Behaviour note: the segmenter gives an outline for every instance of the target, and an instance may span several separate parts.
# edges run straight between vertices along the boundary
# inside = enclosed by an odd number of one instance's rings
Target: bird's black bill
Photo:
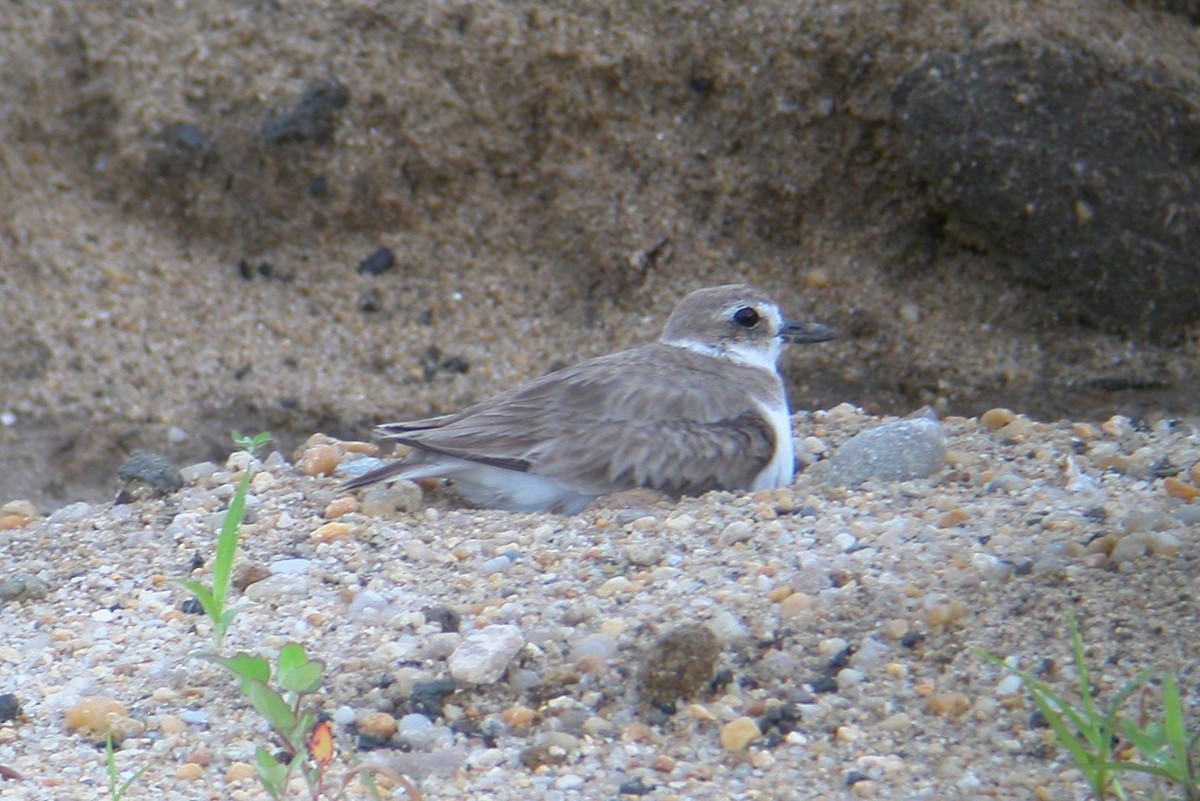
[[[790,321],[785,321],[780,332],[780,337],[788,342],[798,344],[823,342],[837,338],[837,334],[831,329],[824,325],[817,323],[806,323]]]

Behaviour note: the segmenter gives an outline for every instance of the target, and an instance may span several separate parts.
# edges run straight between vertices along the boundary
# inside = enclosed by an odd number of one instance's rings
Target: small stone
[[[0,507],[0,530],[10,530],[22,527],[39,518],[40,514],[36,506],[28,500],[12,500]]]
[[[520,628],[513,625],[490,625],[480,630],[470,633],[448,659],[450,674],[459,682],[474,684],[491,684],[499,680],[512,660],[524,646],[525,638]]]
[[[158,721],[159,730],[167,734],[177,734],[183,732],[187,728],[186,723],[179,717],[170,713],[159,716]]]
[[[891,715],[880,722],[880,727],[887,731],[900,732],[906,731],[911,725],[911,718],[907,713],[899,712]]]
[[[340,521],[332,521],[322,525],[310,534],[310,539],[320,542],[332,542],[346,538],[353,532],[354,528],[351,524]]]
[[[385,246],[380,246],[363,260],[359,264],[356,271],[360,274],[378,275],[392,268],[396,262],[393,252]]]
[[[945,465],[946,441],[938,421],[925,418],[915,418],[892,422],[861,432],[850,439],[832,456],[827,477],[832,484],[855,485],[871,479],[882,481],[895,482],[927,477]]]
[[[225,778],[226,783],[234,783],[257,775],[257,769],[250,763],[240,761],[231,763],[226,771]]]
[[[340,462],[344,452],[341,444],[321,434],[314,434],[294,455],[294,460],[297,468],[302,474],[310,476],[327,475],[332,474]]]
[[[725,751],[738,752],[745,750],[751,742],[761,737],[762,733],[754,719],[742,716],[722,726],[720,733],[720,742]]]
[[[1200,497],[1200,487],[1190,485],[1173,477],[1168,477],[1164,479],[1164,485],[1167,495],[1181,500],[1190,501]]]
[[[1179,553],[1181,545],[1179,538],[1170,532],[1153,532],[1149,534],[1148,546],[1148,550],[1150,554],[1158,556],[1174,556]]]
[[[19,572],[0,581],[0,606],[6,603],[42,600],[49,593],[50,585],[44,580],[36,576]]]
[[[926,700],[924,707],[926,711],[940,716],[951,717],[958,717],[964,715],[970,708],[970,701],[963,692],[951,692],[933,695]]]
[[[165,495],[177,491],[183,484],[183,478],[180,471],[171,461],[156,453],[143,448],[134,448],[118,470],[118,478],[122,483],[140,482],[159,494]]]
[[[688,624],[673,629],[657,638],[642,654],[638,676],[639,692],[645,700],[658,706],[665,706],[695,694],[708,685],[713,675],[720,652],[718,637],[706,626],[699,624]]]
[[[1148,549],[1150,538],[1149,533],[1142,531],[1127,535],[1119,540],[1109,556],[1109,561],[1115,564],[1132,561],[1144,555]]]
[[[806,593],[796,592],[789,595],[780,602],[780,615],[787,617],[793,617],[809,610],[814,606],[814,598]]]
[[[357,498],[348,495],[337,498],[329,503],[325,508],[323,512],[323,517],[328,520],[333,520],[348,514],[358,512],[360,508],[360,504]]]
[[[959,621],[968,616],[970,609],[964,602],[956,600],[934,606],[926,615],[926,622],[930,627],[950,625]]]
[[[189,762],[180,766],[177,770],[175,775],[177,779],[188,781],[193,781],[199,779],[203,776],[203,767],[195,762]]]
[[[1009,409],[1003,408],[993,408],[983,413],[979,419],[980,424],[989,432],[996,432],[1003,428],[1015,420],[1017,415]]]
[[[116,740],[119,731],[122,735],[127,730],[123,723],[129,720],[128,714],[123,704],[113,698],[105,696],[88,696],[81,699],[65,712],[65,720],[68,730],[86,735],[102,735],[111,731]]]
[[[511,729],[521,729],[526,728],[531,725],[534,720],[536,715],[536,711],[528,707],[518,705],[518,706],[508,708],[501,712],[500,717],[507,727]]]
[[[629,579],[623,576],[614,576],[603,583],[596,591],[596,595],[601,598],[609,598],[624,592],[628,589],[630,583]]]
[[[372,712],[363,716],[358,722],[357,728],[359,733],[380,741],[390,740],[397,732],[399,724],[393,716],[385,712]]]
[[[248,563],[240,563],[234,570],[230,583],[240,592],[244,592],[250,585],[268,578],[271,574],[270,568],[258,563],[250,562]]]
[[[718,543],[723,547],[727,547],[737,543],[748,541],[753,537],[753,527],[748,523],[744,521],[734,521],[726,526],[719,538]]]
[[[0,723],[13,721],[21,717],[22,713],[22,708],[16,695],[12,693],[4,693],[0,695]]]

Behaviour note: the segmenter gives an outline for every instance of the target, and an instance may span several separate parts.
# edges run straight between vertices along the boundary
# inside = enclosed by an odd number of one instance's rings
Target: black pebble
[[[17,719],[21,714],[21,707],[15,694],[10,693],[0,694],[0,722],[5,722]]]
[[[453,679],[446,678],[414,683],[410,698],[410,706],[412,711],[432,717],[441,717],[445,697],[456,691],[456,684]]]
[[[203,614],[204,610],[199,601],[195,598],[188,598],[181,603],[180,610],[186,614],[192,614],[196,615]]]
[[[445,606],[435,606],[423,609],[423,614],[428,622],[436,624],[440,626],[443,632],[455,632],[459,631],[461,620],[461,615],[449,607]]]
[[[395,258],[393,252],[385,246],[380,246],[357,266],[357,273],[363,274],[377,275],[392,269],[395,264]]]

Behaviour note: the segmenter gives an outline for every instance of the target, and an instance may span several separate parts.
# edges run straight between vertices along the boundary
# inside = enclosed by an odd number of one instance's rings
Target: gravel
[[[1197,483],[1200,441],[1195,423],[1166,421],[1151,428],[1121,417],[1100,424],[1038,423],[1016,414],[942,420],[945,464],[926,478],[845,486],[828,480],[830,457],[855,435],[890,422],[846,405],[794,417],[795,432],[811,462],[791,488],[670,500],[613,495],[578,516],[526,515],[460,508],[448,490],[432,491],[416,511],[371,516],[344,502],[333,530],[322,512],[338,500],[337,478],[305,475],[282,457],[185,470],[180,491],[115,506],[74,504],[0,533],[0,580],[23,586],[0,610],[0,691],[21,716],[0,723],[0,764],[23,777],[0,781],[0,798],[56,799],[103,793],[107,780],[95,732],[67,721],[115,718],[122,773],[146,767],[129,797],[254,799],[264,797],[251,768],[256,748],[279,746],[226,671],[191,654],[212,647],[208,619],[180,611],[187,595],[171,578],[209,579],[216,528],[243,469],[257,470],[253,522],[244,525],[239,565],[256,565],[223,648],[269,654],[294,640],[327,666],[326,681],[311,703],[333,720],[339,750],[331,771],[358,762],[405,772],[427,798],[551,799],[1054,798],[1084,798],[1082,776],[1048,742],[1020,685],[970,650],[979,647],[1032,670],[1063,693],[1073,691],[1067,612],[1077,615],[1102,700],[1146,665],[1176,671],[1186,699],[1195,699],[1197,626],[1196,505],[1164,482]],[[655,705],[639,695],[638,671],[671,630],[700,625],[711,631],[718,656],[676,701]]]

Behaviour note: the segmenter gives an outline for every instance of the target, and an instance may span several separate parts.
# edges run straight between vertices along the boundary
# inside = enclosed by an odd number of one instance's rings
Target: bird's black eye
[[[732,318],[735,323],[740,326],[747,329],[755,327],[760,322],[760,316],[754,308],[748,307],[743,307],[736,310]]]

